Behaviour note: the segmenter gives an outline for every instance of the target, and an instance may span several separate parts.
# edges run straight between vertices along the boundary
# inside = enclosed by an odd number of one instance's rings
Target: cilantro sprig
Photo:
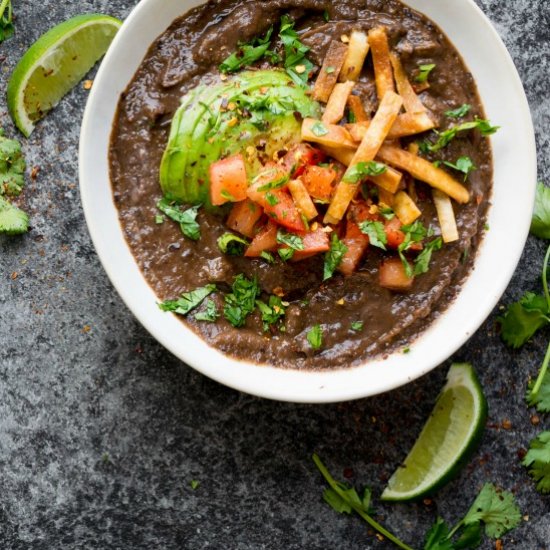
[[[517,526],[521,520],[521,514],[512,493],[498,489],[492,483],[486,483],[463,518],[451,529],[442,518],[438,518],[426,534],[424,550],[463,550],[477,548],[481,542],[483,535],[496,539]],[[361,498],[355,488],[335,480],[318,456],[313,454],[313,461],[329,485],[323,492],[323,498],[336,512],[349,514],[356,513],[374,529],[402,550],[413,550],[412,548],[390,532],[372,517],[372,491],[366,488]]]
[[[465,117],[470,111],[471,109],[471,105],[467,104],[463,104],[463,105],[455,109],[451,110],[449,110],[444,113],[447,117],[456,119]]]
[[[473,162],[471,158],[467,156],[462,156],[454,163],[448,161],[444,161],[443,164],[446,166],[463,173],[464,175],[464,180],[465,182],[472,171],[477,169]]]
[[[224,315],[231,325],[237,328],[244,326],[247,317],[255,310],[256,300],[260,296],[261,290],[256,278],[252,279],[248,279],[245,275],[240,274],[235,277],[231,293],[225,295]]]
[[[386,250],[387,238],[383,223],[378,221],[367,220],[359,223],[359,228],[361,232],[369,237],[369,241],[371,245],[383,249],[381,250]]]
[[[424,153],[436,152],[444,148],[459,134],[469,130],[478,129],[482,136],[488,136],[497,132],[499,128],[498,126],[492,126],[490,122],[487,120],[476,117],[473,121],[466,122],[453,126],[442,132],[435,131],[438,137],[436,143],[426,140],[420,143],[420,150]]]
[[[216,284],[209,284],[205,286],[182,294],[180,298],[176,300],[165,301],[159,304],[159,308],[163,311],[168,312],[172,312],[184,316],[188,315],[189,313],[200,305],[206,297],[216,291]]]
[[[419,65],[418,70],[418,74],[415,78],[415,82],[420,83],[426,83],[428,80],[430,74],[436,66],[435,64],[422,64],[424,65]]]
[[[374,161],[369,161],[367,162],[359,162],[348,169],[343,179],[344,182],[348,183],[355,184],[368,177],[381,175],[387,171],[387,166],[382,163]]]
[[[180,228],[183,234],[191,240],[198,241],[201,235],[200,231],[200,227],[196,219],[201,205],[194,206],[183,211],[172,201],[166,198],[162,198],[157,204],[157,208],[164,213],[167,217],[180,224]]]
[[[281,19],[281,25],[279,33],[279,37],[284,47],[285,56],[284,63],[284,67],[287,73],[298,86],[306,86],[314,66],[313,64],[305,55],[311,50],[301,42],[298,34],[294,28],[295,22],[287,15],[283,15]]]
[[[530,442],[529,450],[521,463],[529,469],[529,473],[537,483],[537,488],[540,492],[545,494],[550,493],[550,431],[544,431]]]

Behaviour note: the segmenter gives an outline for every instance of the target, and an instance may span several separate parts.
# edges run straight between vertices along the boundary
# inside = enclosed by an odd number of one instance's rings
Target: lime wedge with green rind
[[[487,416],[487,403],[475,371],[470,364],[452,364],[447,377],[447,382],[439,396],[433,411],[413,447],[404,461],[391,476],[381,498],[386,501],[405,501],[419,499],[432,494],[452,479],[459,471],[476,447],[483,433]]]
[[[8,107],[16,126],[27,137],[31,134],[37,122],[59,103],[63,96],[73,88],[105,53],[121,25],[121,21],[109,16],[97,14],[78,15],[53,28],[38,39],[23,56],[15,68],[8,83],[7,91]]]

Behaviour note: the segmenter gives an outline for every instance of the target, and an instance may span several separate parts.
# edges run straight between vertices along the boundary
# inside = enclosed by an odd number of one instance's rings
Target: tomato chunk
[[[245,252],[245,257],[259,257],[263,251],[272,251],[276,249],[278,245],[276,238],[278,229],[274,223],[269,221],[260,231],[252,241]]]
[[[346,227],[346,233],[342,241],[348,250],[344,255],[338,269],[343,274],[348,276],[352,274],[357,268],[369,245],[369,240],[368,236],[362,233],[357,224],[348,219]]]
[[[405,234],[401,230],[402,225],[398,218],[396,217],[389,221],[385,225],[385,231],[387,239],[387,247],[396,249],[405,239]]]
[[[309,145],[304,143],[293,145],[283,159],[283,165],[290,174],[291,172],[291,177],[294,179],[300,176],[305,170],[307,166],[319,164],[325,160],[326,156],[324,152]]]
[[[246,200],[236,203],[232,208],[227,220],[226,225],[231,229],[241,234],[250,238],[254,237],[255,233],[255,225],[263,214],[263,208],[249,199]]]
[[[328,234],[320,228],[316,229],[318,230],[300,234],[304,246],[304,250],[296,250],[293,255],[291,261],[299,261],[316,255],[320,253],[324,253],[330,249],[330,243]]]
[[[377,212],[371,212],[372,205],[364,201],[359,201],[351,204],[349,211],[348,218],[357,224],[368,220],[373,221],[377,221],[381,218]]]
[[[404,292],[410,289],[414,281],[414,277],[408,277],[405,271],[405,268],[400,258],[392,258],[386,260],[381,264],[379,272],[379,282],[380,286],[397,292]]]
[[[212,204],[218,206],[230,202],[238,202],[243,200],[247,197],[246,193],[248,185],[246,170],[243,156],[240,153],[218,161],[210,165],[209,169],[210,183],[210,196]]]
[[[306,167],[301,177],[304,184],[309,193],[313,198],[329,202],[334,188],[333,185],[337,175],[336,171],[329,167],[323,167],[315,165],[311,165]]]

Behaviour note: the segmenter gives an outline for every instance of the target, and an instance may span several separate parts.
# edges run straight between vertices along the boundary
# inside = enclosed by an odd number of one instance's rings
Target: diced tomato
[[[414,277],[408,277],[405,271],[405,268],[400,258],[391,258],[384,261],[381,265],[379,271],[379,284],[383,287],[398,292],[403,292],[408,290],[411,288],[414,281]]]
[[[272,251],[276,249],[278,244],[276,239],[277,233],[277,225],[269,221],[259,232],[252,241],[245,252],[245,257],[259,257],[263,251]]]
[[[229,228],[241,234],[250,238],[254,237],[255,233],[255,225],[263,214],[263,210],[261,206],[248,199],[234,204],[228,217],[226,224]]]
[[[289,173],[291,171],[291,177],[294,179],[300,176],[305,170],[307,166],[319,164],[325,160],[326,156],[324,152],[309,145],[304,143],[300,143],[291,147],[290,149],[283,159],[283,165]]]
[[[316,229],[318,230],[300,234],[304,246],[304,250],[296,250],[293,255],[291,261],[299,261],[327,251],[330,249],[330,243],[328,234],[320,228]]]
[[[368,220],[372,221],[376,221],[380,219],[379,213],[375,212],[371,212],[372,205],[362,200],[352,203],[349,210],[348,218],[357,224]]]
[[[346,275],[351,275],[357,268],[369,245],[369,240],[368,236],[362,233],[357,224],[350,220],[348,220],[346,226],[346,233],[342,241],[347,248],[348,249],[343,258],[338,268],[340,272]]]
[[[306,188],[311,196],[316,199],[325,201],[329,201],[333,191],[333,184],[336,178],[336,171],[328,167],[323,167],[315,165],[306,166],[301,178]]]
[[[394,217],[392,220],[388,221],[385,225],[385,231],[387,239],[387,247],[396,249],[405,239],[405,235],[400,229],[402,225],[398,218]]]
[[[212,204],[218,206],[230,202],[238,202],[243,200],[247,197],[246,193],[248,185],[245,163],[242,154],[237,154],[211,164],[209,168],[210,184],[210,195]]]

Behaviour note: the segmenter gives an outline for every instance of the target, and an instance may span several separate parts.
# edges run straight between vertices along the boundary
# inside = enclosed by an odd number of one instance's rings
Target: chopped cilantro
[[[291,248],[280,248],[282,249],[278,249],[278,253],[281,259],[286,262],[290,260],[294,255],[295,250]]]
[[[444,165],[451,168],[461,172],[464,174],[464,180],[465,182],[471,172],[476,169],[476,167],[470,157],[466,156],[461,156],[463,157],[458,158],[455,164],[448,161],[444,161]]]
[[[325,22],[329,22],[330,18],[330,15],[328,10],[326,8],[323,13],[323,20],[324,18]]]
[[[190,483],[190,486],[192,490],[196,490],[199,487],[200,483],[198,480],[193,479]]]
[[[544,431],[530,442],[529,450],[521,463],[529,469],[529,473],[533,479],[537,482],[537,490],[544,494],[550,493],[550,431]]]
[[[349,168],[343,178],[343,181],[347,183],[355,184],[367,177],[377,176],[387,172],[387,165],[374,161],[369,161],[367,162],[359,162]]]
[[[405,251],[409,250],[414,243],[418,243],[428,236],[429,232],[419,220],[418,220],[413,223],[401,227],[401,231],[405,234],[405,239],[398,247],[398,253],[404,267],[407,277],[413,277],[413,269],[404,254]]]
[[[323,343],[323,333],[320,325],[316,324],[309,330],[306,337],[312,349],[318,350],[322,347]]]
[[[265,197],[267,201],[270,206],[275,206],[279,203],[279,199],[272,193],[271,192],[267,192],[265,196]]]
[[[366,234],[369,238],[370,245],[386,250],[387,238],[383,222],[367,220],[359,223],[359,227],[362,233]]]
[[[245,249],[249,243],[247,240],[236,235],[228,232],[226,232],[218,238],[217,243],[219,248],[222,253],[235,256],[243,256]]]
[[[351,323],[351,329],[354,331],[360,331],[362,330],[364,326],[364,322],[362,321],[355,321]]]
[[[198,288],[193,291],[183,293],[178,300],[169,301],[165,301],[159,304],[159,308],[163,311],[171,312],[185,316],[202,303],[204,299],[216,290],[216,284],[209,284],[204,287]]]
[[[274,258],[273,254],[267,251],[262,251],[260,255],[260,257],[269,263],[272,264],[275,262],[275,258]]]
[[[242,274],[238,274],[235,278],[232,288],[232,293],[226,294],[225,298],[224,313],[225,318],[236,328],[244,326],[247,316],[255,310],[255,303],[261,292],[258,282],[256,278],[251,280]]]
[[[477,116],[474,121],[465,122],[450,128],[442,132],[435,132],[438,136],[438,140],[434,143],[426,140],[420,144],[420,149],[422,153],[432,152],[436,152],[447,146],[459,133],[477,128],[483,136],[488,136],[497,132],[499,128],[498,126],[492,126],[488,120],[480,119]]]
[[[167,218],[163,215],[157,214],[155,217],[155,223],[158,225],[160,225],[164,223],[166,219]]]
[[[325,71],[327,74],[331,74],[335,72],[335,67],[329,66],[327,67],[326,67]]]
[[[344,243],[341,242],[336,233],[332,233],[330,250],[325,253],[323,280],[329,279],[333,276],[334,272],[340,264],[344,256],[348,250]]]
[[[281,25],[279,33],[279,37],[283,44],[285,53],[284,66],[286,71],[295,83],[299,86],[306,86],[313,67],[312,62],[305,55],[311,50],[301,42],[298,34],[294,28],[295,22],[286,14],[281,17]]]
[[[217,309],[216,305],[214,301],[209,298],[206,303],[206,307],[204,311],[196,313],[194,316],[195,320],[199,321],[208,322],[215,322],[220,316]]]
[[[237,51],[233,53],[223,61],[219,68],[220,72],[227,73],[235,72],[245,67],[249,66],[263,57],[268,57],[273,62],[278,62],[278,56],[273,51],[269,50],[271,38],[273,31],[273,27],[270,27],[266,34],[263,38],[255,38],[248,44],[239,42]]]
[[[318,137],[320,137],[328,134],[329,132],[328,130],[322,122],[318,121],[312,125],[311,129],[314,135]]]
[[[471,109],[471,105],[467,104],[463,104],[462,106],[453,110],[446,111],[445,114],[447,117],[456,119],[465,117],[470,111]]]
[[[419,71],[417,76],[415,77],[415,81],[419,83],[423,83],[427,82],[429,76],[433,69],[435,69],[436,65],[434,64],[425,64],[418,67]]]
[[[265,192],[270,191],[281,188],[289,182],[290,176],[288,175],[283,175],[257,188],[257,191],[261,192]],[[257,177],[264,176],[268,172],[263,172]],[[277,172],[273,170],[274,174]],[[276,199],[274,195],[271,196]],[[279,202],[277,201],[273,206]]]
[[[385,219],[389,221],[393,219],[395,217],[395,213],[391,207],[383,207],[378,209],[380,213]]]
[[[201,205],[194,206],[182,212],[180,208],[167,198],[162,198],[157,204],[157,208],[163,212],[167,216],[174,221],[179,223],[183,234],[190,239],[196,241],[200,239],[200,227],[196,219]]]
[[[268,304],[267,304],[260,300],[255,301],[260,312],[262,319],[264,331],[268,331],[270,326],[277,324],[285,315],[285,308],[280,297],[274,295],[270,295]]]
[[[443,242],[441,236],[436,238],[425,245],[423,249],[420,253],[415,260],[414,265],[414,275],[418,275],[426,273],[429,269],[429,267],[433,251],[442,249]]]
[[[276,240],[279,244],[283,244],[287,246],[293,250],[304,250],[303,240],[300,236],[293,234],[284,232],[283,230],[279,229],[277,232]]]

